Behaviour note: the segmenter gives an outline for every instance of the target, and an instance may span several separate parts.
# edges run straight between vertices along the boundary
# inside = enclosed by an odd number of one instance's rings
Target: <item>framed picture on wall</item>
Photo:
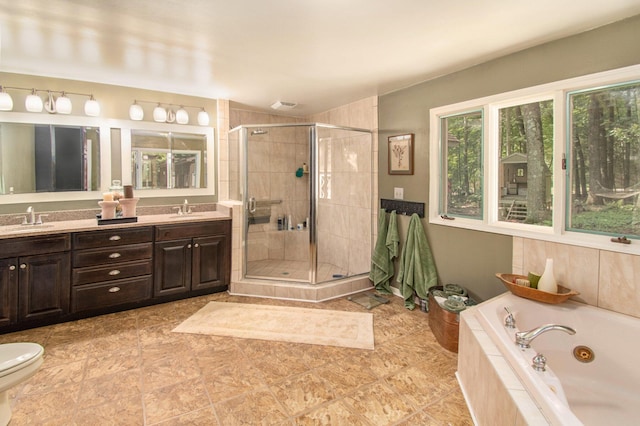
[[[414,150],[413,146],[414,136],[412,132],[411,134],[407,134],[388,137],[388,173],[392,175],[413,175],[413,162]]]

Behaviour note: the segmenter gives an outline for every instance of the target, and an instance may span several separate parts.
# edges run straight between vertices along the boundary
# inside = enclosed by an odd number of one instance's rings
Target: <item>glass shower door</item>
[[[309,157],[309,126],[295,126],[249,126],[244,130],[246,179],[245,204],[245,276],[249,278],[264,278],[288,281],[310,282],[309,215],[309,192],[310,180],[308,171]]]

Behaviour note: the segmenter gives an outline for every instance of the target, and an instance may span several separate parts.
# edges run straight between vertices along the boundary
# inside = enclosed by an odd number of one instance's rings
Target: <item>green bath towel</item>
[[[437,273],[434,260],[420,219],[417,214],[412,214],[407,233],[407,238],[400,259],[400,269],[396,281],[401,284],[401,293],[405,301],[405,307],[411,310],[415,309],[414,292],[422,299],[427,299],[428,295],[428,290],[433,286],[437,285]]]
[[[394,273],[393,259],[397,256],[399,240],[396,217],[395,211],[391,212],[388,223],[387,220],[387,215],[384,209],[380,209],[378,221],[378,234],[376,243],[372,257],[371,271],[368,277],[372,280],[377,291],[384,294],[392,294],[389,281],[393,277]]]

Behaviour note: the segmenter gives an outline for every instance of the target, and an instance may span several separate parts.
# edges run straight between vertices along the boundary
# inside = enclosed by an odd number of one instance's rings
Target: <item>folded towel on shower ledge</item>
[[[414,213],[411,217],[407,234],[407,238],[401,253],[399,271],[396,281],[401,284],[401,293],[405,301],[405,307],[411,310],[415,309],[414,292],[422,299],[427,299],[429,289],[433,286],[437,286],[437,273],[434,260],[420,219],[418,215]]]
[[[390,214],[389,222],[387,222],[387,216],[384,209],[380,209],[378,221],[378,234],[375,247],[372,256],[372,262],[369,277],[374,284],[375,289],[379,292],[385,294],[392,294],[389,281],[393,277],[394,273],[393,259],[397,256],[399,241],[395,211]]]

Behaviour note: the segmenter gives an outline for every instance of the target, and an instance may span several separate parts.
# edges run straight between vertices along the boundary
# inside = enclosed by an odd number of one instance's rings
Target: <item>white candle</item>
[[[103,192],[103,201],[113,201],[113,193],[109,192],[105,192],[104,194]]]

